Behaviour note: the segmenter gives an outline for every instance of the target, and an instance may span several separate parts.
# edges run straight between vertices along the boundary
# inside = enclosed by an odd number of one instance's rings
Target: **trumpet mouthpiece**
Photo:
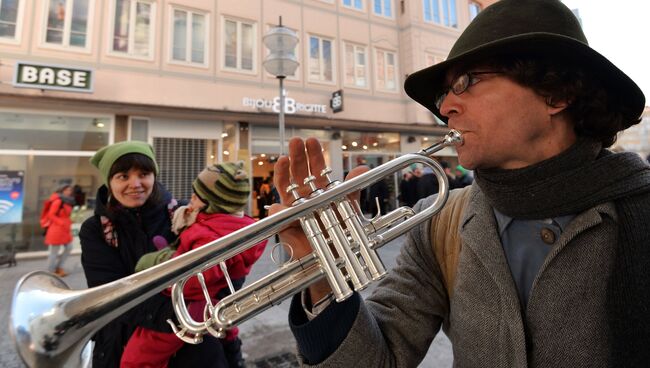
[[[446,135],[445,140],[448,145],[462,145],[463,143],[462,133],[457,130],[453,129]]]

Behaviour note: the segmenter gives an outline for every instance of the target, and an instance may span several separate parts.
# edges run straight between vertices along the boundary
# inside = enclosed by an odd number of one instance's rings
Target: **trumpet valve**
[[[326,167],[321,171],[320,175],[325,177],[327,179],[328,183],[328,185],[334,182],[335,181],[331,179],[330,175],[333,171],[330,167]]]
[[[318,189],[315,183],[316,177],[312,175],[310,175],[304,179],[304,184],[309,186],[312,191],[312,195],[313,195],[321,190],[319,188]]]
[[[286,189],[286,193],[290,193],[293,195],[294,199],[294,201],[297,200],[299,200],[301,197],[299,193],[298,192],[298,185],[294,183],[291,183]]]

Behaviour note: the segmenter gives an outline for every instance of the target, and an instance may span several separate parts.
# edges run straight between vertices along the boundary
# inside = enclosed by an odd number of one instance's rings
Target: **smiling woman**
[[[104,185],[100,187],[97,193],[95,213],[83,223],[80,233],[82,252],[81,261],[89,288],[99,286],[134,274],[136,262],[145,254],[156,250],[153,239],[163,239],[169,244],[177,239],[171,231],[171,214],[176,204],[170,193],[156,180],[159,172],[152,146],[144,142],[128,141],[114,144],[101,148],[89,161],[98,169]],[[111,367],[118,366],[128,339],[138,326],[162,332],[170,332],[166,320],[174,317],[170,299],[159,293],[105,326],[94,336],[93,367]],[[220,346],[217,340],[205,339],[203,343],[195,346],[184,346],[169,363],[170,368],[178,365],[177,361],[192,362],[199,366],[209,366],[204,359],[211,360]]]
[[[116,201],[120,203],[127,208],[134,208],[141,207],[148,199],[152,191],[154,185],[155,177],[153,172],[135,168],[133,168],[126,172],[119,172],[111,176],[110,184],[111,192]]]

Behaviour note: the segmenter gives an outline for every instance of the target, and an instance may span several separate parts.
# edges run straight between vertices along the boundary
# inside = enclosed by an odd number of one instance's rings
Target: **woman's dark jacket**
[[[110,212],[106,208],[108,193],[106,186],[102,186],[98,191],[95,213],[83,223],[79,234],[81,242],[82,252],[81,261],[87,281],[88,287],[94,287],[129,276],[134,273],[134,268],[137,261],[143,254],[156,250],[152,240],[155,235],[162,235],[171,243],[175,237],[171,230],[170,211],[167,206],[172,202],[171,194],[165,190],[161,190],[161,200],[156,204],[148,203],[138,209],[130,209],[120,208]],[[165,320],[170,318],[175,319],[170,298],[157,294],[112,321],[96,333],[93,339],[95,343],[93,354],[93,367],[118,367],[123,348],[137,325],[162,332],[172,332]],[[117,248],[106,242],[104,231],[108,227],[102,226],[101,219],[102,215],[113,224],[113,233],[117,238]]]

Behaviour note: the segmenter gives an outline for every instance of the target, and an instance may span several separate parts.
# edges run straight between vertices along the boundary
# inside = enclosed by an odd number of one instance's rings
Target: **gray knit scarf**
[[[614,201],[619,219],[619,239],[616,249],[614,272],[608,281],[608,309],[609,340],[611,344],[609,367],[642,367],[650,363],[650,167],[637,155],[633,153],[615,153],[602,149],[601,144],[591,139],[581,138],[571,147],[559,155],[529,167],[514,170],[482,169],[476,171],[474,178],[492,206],[508,216],[519,219],[540,219],[579,213],[601,203]]]
[[[554,157],[531,166],[514,170],[492,169],[478,169],[474,178],[491,205],[502,213],[517,219],[541,219],[579,213],[598,204],[618,199],[649,190],[650,170],[647,164],[635,153],[623,153],[615,154],[610,151],[602,149],[600,143],[590,139],[582,138],[564,152]]]

